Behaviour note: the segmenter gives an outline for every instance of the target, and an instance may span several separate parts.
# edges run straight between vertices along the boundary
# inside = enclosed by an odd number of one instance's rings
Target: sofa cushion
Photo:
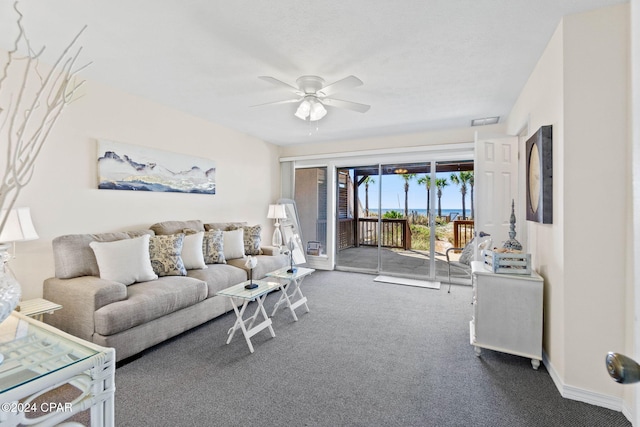
[[[151,264],[155,273],[159,276],[186,276],[186,270],[181,255],[185,234],[173,234],[171,235],[159,235],[151,237],[149,249]]]
[[[112,335],[148,322],[197,303],[205,299],[207,295],[207,284],[203,281],[188,277],[166,276],[154,281],[137,283],[129,286],[127,290],[127,299],[109,304],[95,311],[95,332],[104,336]]]
[[[230,230],[232,230],[243,226],[248,225],[247,222],[221,222],[219,223],[208,223],[204,224],[204,227],[206,231],[210,230],[217,229],[225,231]]]
[[[208,289],[208,297],[213,297],[219,291],[247,280],[247,274],[244,270],[236,268],[230,265],[224,264],[214,264],[207,266],[210,268],[203,270],[189,270],[187,273],[189,277],[195,278],[206,282]]]
[[[273,271],[288,265],[288,257],[285,255],[276,255],[272,256],[268,255],[258,255],[254,256],[257,260],[257,264],[253,271],[253,277],[255,280],[264,278],[266,274]],[[245,280],[248,278],[249,272],[245,265],[245,259],[234,259],[228,261],[228,264],[238,268],[244,270],[246,276]]]
[[[149,228],[159,235],[165,235],[182,233],[184,229],[191,229],[197,231],[205,231],[202,221],[198,220],[188,220],[186,221],[167,221],[154,224]]]
[[[149,243],[151,236],[147,234],[139,237],[108,242],[100,242],[92,241],[89,245],[94,252],[99,268],[99,273],[101,278],[129,285],[136,282],[154,280],[158,278],[151,266],[149,251]]]
[[[200,269],[207,268],[203,254],[203,245],[204,231],[201,231],[193,233],[185,234],[183,246],[181,255],[184,265],[187,270],[192,269]]]
[[[143,230],[141,231],[136,231],[94,234],[83,234],[65,235],[54,238],[52,243],[55,268],[55,277],[63,279],[69,279],[84,276],[94,276],[99,277],[100,273],[95,255],[89,244],[94,241],[99,242],[108,242],[136,237],[146,234],[153,235],[153,231],[149,230]]]

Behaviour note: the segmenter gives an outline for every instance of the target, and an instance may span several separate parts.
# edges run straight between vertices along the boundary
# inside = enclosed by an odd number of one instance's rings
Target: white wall
[[[502,124],[460,129],[452,129],[443,131],[418,133],[353,140],[349,140],[326,143],[315,143],[292,145],[281,147],[281,157],[292,157],[323,154],[333,154],[373,150],[386,150],[395,148],[414,147],[421,147],[435,145],[474,142],[474,131],[492,134],[504,134],[506,125]]]
[[[629,310],[627,314],[627,323],[629,327],[627,331],[628,353],[636,360],[640,360],[640,327],[638,323],[640,319],[640,255],[640,0],[631,0],[631,74],[632,100],[630,113],[632,132],[632,170],[633,190],[630,195],[632,207],[632,229],[630,233],[633,237],[629,254],[631,275],[633,279],[628,294],[634,296],[627,299],[627,306]],[[634,425],[640,425],[640,393],[637,392],[639,385],[625,388],[625,402],[630,411]]]
[[[562,168],[564,154],[563,107],[563,51],[562,46],[564,26],[560,25],[554,34],[519,97],[509,117],[508,124],[508,132],[515,133],[524,126],[528,127],[529,134],[527,138],[544,125],[553,125],[553,185],[554,189],[553,200],[553,225],[544,225],[526,221],[528,251],[532,254],[532,262],[535,269],[545,278],[544,299],[545,312],[544,333],[544,347],[547,354],[558,362],[557,370],[564,371],[565,337],[564,319],[561,315],[565,302],[562,286],[549,286],[554,282],[560,283],[563,273],[564,231],[563,198],[564,190]],[[525,158],[525,141],[521,141],[521,159]]]
[[[604,364],[607,351],[625,348],[626,326],[625,299],[628,295],[628,259],[625,254],[628,246],[630,178],[628,104],[629,82],[629,6],[625,4],[587,13],[565,17],[521,94],[509,118],[508,129],[513,133],[528,123],[530,134],[546,123],[554,125],[553,144],[554,216],[552,225],[528,224],[529,249],[533,255],[534,267],[545,277],[545,326],[544,345],[550,369],[563,395],[620,409],[623,389],[608,377]]]
[[[564,18],[565,132],[564,180],[565,288],[565,311],[567,360],[565,382],[581,388],[613,394],[622,394],[620,386],[611,381],[604,367],[603,359],[608,351],[624,346],[625,328],[624,309],[628,278],[626,252],[628,245],[628,212],[630,208],[627,196],[630,191],[631,176],[628,105],[629,97],[629,6],[625,4],[610,9]],[[595,226],[595,238],[591,240],[584,233]],[[598,262],[591,268],[585,268],[590,258]]]
[[[17,257],[11,264],[22,286],[24,299],[42,296],[42,280],[54,274],[51,239],[62,234],[92,233],[145,228],[157,221],[197,219],[208,221],[240,220],[263,225],[262,237],[270,242],[272,224],[266,217],[268,205],[279,197],[279,176],[278,147],[237,132],[92,82],[87,82],[83,98],[69,105],[50,137],[38,160],[32,182],[25,188],[15,206],[30,206],[35,227],[40,236],[38,241],[17,243]],[[97,190],[97,139],[107,139],[211,159],[216,162],[216,195],[205,195],[107,190]]]

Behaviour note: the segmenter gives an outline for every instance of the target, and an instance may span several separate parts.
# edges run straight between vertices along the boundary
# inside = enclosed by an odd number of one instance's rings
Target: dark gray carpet
[[[469,343],[469,322],[472,308],[470,287],[454,286],[449,295],[444,288],[437,290],[373,282],[375,276],[355,273],[317,271],[304,281],[303,291],[309,299],[310,314],[298,309],[299,322],[294,322],[288,310],[280,310],[273,319],[276,339],[265,330],[252,338],[256,353],[251,354],[241,334],[225,345],[227,331],[233,324],[236,315],[230,313],[153,348],[121,365],[116,372],[116,426],[511,426],[631,426],[621,413],[562,398],[543,366],[535,372],[528,359],[485,350],[478,359]],[[269,313],[280,293],[268,295],[266,306]]]

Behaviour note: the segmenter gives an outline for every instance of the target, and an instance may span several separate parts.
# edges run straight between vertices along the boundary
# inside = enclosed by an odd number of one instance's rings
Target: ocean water
[[[462,208],[456,209],[446,209],[442,208],[442,216],[448,216],[452,214],[456,214],[462,216]],[[428,210],[424,209],[415,209],[409,208],[409,212],[410,214],[414,212],[418,215],[426,216]],[[404,208],[400,209],[396,208],[381,208],[382,214],[383,214],[389,211],[396,211],[404,214]],[[470,207],[466,207],[466,216],[469,217],[471,212]],[[437,215],[438,211],[436,207],[433,212]],[[373,212],[375,210],[369,209]]]

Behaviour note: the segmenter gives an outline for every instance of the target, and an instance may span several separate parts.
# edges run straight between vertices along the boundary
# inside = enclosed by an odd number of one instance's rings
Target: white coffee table
[[[271,319],[267,315],[263,305],[265,299],[267,294],[272,291],[279,288],[282,284],[260,280],[253,280],[253,283],[259,286],[254,289],[244,289],[250,281],[246,281],[220,291],[217,294],[231,299],[233,308],[237,318],[233,327],[228,330],[228,338],[226,344],[230,343],[235,333],[239,329],[242,331],[251,353],[255,352],[250,338],[267,327],[272,337],[275,337]],[[244,313],[249,303],[254,300],[257,301],[257,306],[253,315],[247,319],[243,319]],[[244,301],[239,311],[236,303],[232,300],[239,299]],[[257,324],[255,323],[260,313],[264,320]]]
[[[295,272],[289,272],[289,267],[285,267],[266,274],[267,277],[281,279],[280,285],[282,292],[279,300],[275,305],[271,315],[273,317],[281,304],[286,304],[292,314],[295,321],[299,321],[294,309],[304,305],[307,313],[310,311],[307,302],[307,298],[302,294],[300,286],[305,277],[316,271],[314,269],[301,267],[295,267]],[[291,301],[297,298],[295,302]],[[293,288],[290,293],[290,288]]]

